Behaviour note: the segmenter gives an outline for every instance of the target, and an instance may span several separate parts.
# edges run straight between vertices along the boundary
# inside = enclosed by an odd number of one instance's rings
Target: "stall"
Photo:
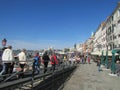
[[[113,49],[112,51],[112,55],[111,68],[111,73],[114,74],[116,73],[116,69],[117,69],[115,64],[116,62],[115,54],[118,53],[116,54],[120,54],[120,48],[115,48],[117,49]]]

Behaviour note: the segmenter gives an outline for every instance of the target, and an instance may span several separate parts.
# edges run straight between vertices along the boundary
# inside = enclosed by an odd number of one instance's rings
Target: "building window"
[[[110,43],[110,50],[112,50],[112,45]]]
[[[103,48],[105,48],[105,44],[103,44]]]
[[[111,19],[112,19],[113,22],[114,18],[113,15]]]
[[[114,45],[114,48],[117,48],[117,45]]]
[[[110,40],[112,40],[112,36],[110,36]]]
[[[120,9],[118,9],[118,18],[120,15]]]
[[[120,20],[118,20],[118,24],[120,24]]]
[[[112,30],[112,33],[114,33],[114,27]]]
[[[115,47],[114,42],[112,45],[112,49]]]
[[[114,36],[114,39],[116,39],[116,36]]]
[[[118,34],[118,37],[120,37],[120,34]]]

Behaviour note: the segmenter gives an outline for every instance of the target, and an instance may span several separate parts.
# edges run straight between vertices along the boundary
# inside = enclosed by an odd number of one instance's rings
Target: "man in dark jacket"
[[[46,51],[43,55],[42,60],[43,58],[44,68],[44,73],[47,71],[48,63],[50,60],[50,59]]]

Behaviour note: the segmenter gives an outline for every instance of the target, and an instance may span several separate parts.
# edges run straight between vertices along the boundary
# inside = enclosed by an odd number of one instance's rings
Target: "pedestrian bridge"
[[[19,74],[21,73],[19,72],[14,73],[11,75],[6,79],[0,83],[0,90],[2,89],[3,90],[59,90],[64,86],[64,82],[69,78],[75,69],[76,69],[77,65],[63,65],[58,68],[57,69],[55,72],[50,71],[44,74],[45,73],[41,73],[40,75],[30,73],[31,71],[25,74],[26,76],[25,78],[21,79],[16,79],[15,77]]]

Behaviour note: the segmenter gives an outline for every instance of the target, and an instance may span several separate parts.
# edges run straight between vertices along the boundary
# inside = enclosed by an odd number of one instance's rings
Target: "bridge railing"
[[[51,77],[53,78],[49,81],[52,81],[52,83],[56,83],[53,81],[57,81],[69,75],[73,69],[73,66],[75,69],[76,65],[76,64],[71,65],[71,64],[68,63],[66,64],[67,63],[64,64],[64,63],[57,67],[59,69],[54,72],[51,72],[51,71],[44,74],[45,73],[41,73],[40,75],[33,74],[32,71],[33,71],[32,68],[30,69],[32,70],[29,69],[25,72],[22,72],[18,71],[11,74],[1,75],[0,78],[7,77],[7,78],[1,81],[0,85],[0,89],[7,90],[8,87],[9,89],[10,90],[14,90],[14,88],[22,88],[23,85],[28,85],[30,89],[37,88],[38,88],[36,82],[40,82],[44,81],[50,77]],[[16,79],[14,80],[11,78],[16,77],[21,73],[28,73],[26,72],[31,72],[30,73],[29,77],[28,77],[21,79]],[[34,60],[29,60],[28,64],[29,62],[28,68],[29,68],[32,67],[33,61]],[[21,62],[17,61],[15,63],[15,67],[19,67],[19,63]],[[50,84],[45,83],[48,85]],[[57,78],[56,76],[57,74]],[[66,79],[62,79],[64,80]],[[52,87],[53,89],[53,86]]]
[[[72,66],[70,67],[64,68],[60,70],[58,70],[55,72],[49,72],[44,74],[38,75],[31,75],[31,77],[29,77],[21,79],[8,82],[2,83],[0,85],[0,89],[6,90],[10,89],[9,90],[19,89],[17,88],[22,89],[28,88],[30,90],[44,90],[45,87],[46,89],[47,90],[56,90],[56,88],[58,89],[61,85],[63,88],[64,84],[65,80],[66,80],[76,67],[77,66]]]

